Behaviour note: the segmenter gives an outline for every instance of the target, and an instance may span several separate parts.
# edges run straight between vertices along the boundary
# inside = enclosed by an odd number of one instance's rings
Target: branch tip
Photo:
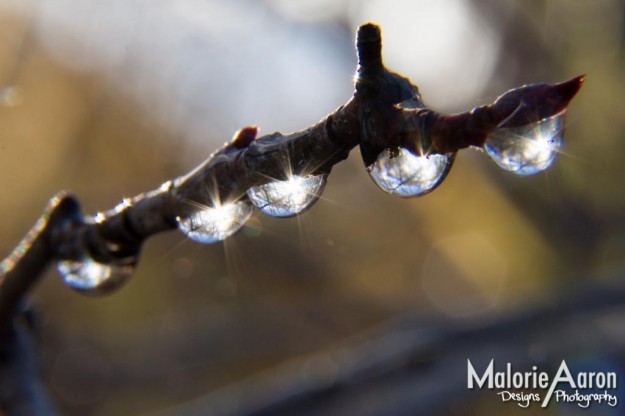
[[[367,42],[372,43],[381,43],[381,29],[377,24],[370,22],[367,23],[363,24],[359,27],[357,34],[357,40],[358,44]]]
[[[571,79],[554,85],[554,89],[558,92],[561,98],[560,99],[568,105],[568,104],[577,93],[580,89],[583,83],[585,78],[585,74],[581,74]]]
[[[381,50],[382,46],[381,31],[379,26],[370,22],[360,26],[357,33],[357,39],[356,44],[360,66],[362,70],[378,69],[382,67],[382,59]]]
[[[61,191],[51,198],[48,206],[51,211],[50,220],[55,221],[71,218],[74,219],[82,217],[82,211],[79,203],[76,197],[66,191]]]

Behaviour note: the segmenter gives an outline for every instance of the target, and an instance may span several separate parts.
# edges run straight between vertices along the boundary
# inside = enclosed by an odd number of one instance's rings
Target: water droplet
[[[422,195],[431,191],[439,185],[446,176],[454,160],[455,154],[449,155],[435,154],[423,156],[417,156],[402,147],[393,157],[388,149],[381,153],[375,163],[368,167],[369,174],[377,185],[385,191],[395,195],[405,197]]]
[[[100,263],[88,257],[85,257],[81,260],[62,260],[57,263],[57,269],[65,284],[77,291],[87,295],[102,295],[110,293],[116,290],[128,281],[135,269],[134,264],[106,264]]]
[[[250,188],[247,192],[250,201],[265,214],[276,217],[287,217],[296,215],[302,212],[313,204],[319,197],[326,182],[326,175],[309,175],[305,176],[293,175],[288,180],[280,181],[275,181],[262,185]]]
[[[180,230],[189,238],[197,242],[204,243],[212,243],[223,240],[238,231],[250,217],[252,209],[249,203],[245,201],[236,202],[202,209],[184,219],[178,219]]]
[[[563,143],[563,113],[525,126],[510,128],[500,128],[496,130],[487,137],[484,146],[485,151],[498,166],[505,170],[518,175],[531,175],[547,169],[554,161]]]

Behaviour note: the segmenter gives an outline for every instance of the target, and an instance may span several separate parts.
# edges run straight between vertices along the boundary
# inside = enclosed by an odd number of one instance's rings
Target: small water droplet
[[[368,167],[369,174],[377,185],[383,190],[394,195],[405,197],[422,195],[431,191],[439,185],[446,176],[452,165],[455,154],[451,155],[436,154],[421,156],[417,156],[403,148],[399,148],[397,154],[392,156],[388,149],[381,153],[375,163]]]
[[[318,199],[326,182],[326,175],[309,175],[305,176],[293,175],[288,180],[280,181],[275,181],[262,185],[253,187],[248,190],[247,194],[251,202],[265,214],[276,217],[288,217],[296,215],[308,208]]]
[[[245,201],[236,202],[202,209],[184,219],[178,219],[179,225],[179,229],[191,239],[197,242],[204,243],[212,243],[223,240],[238,231],[250,217],[252,209],[249,203]]]
[[[104,264],[96,261],[88,257],[85,257],[81,260],[62,260],[57,263],[57,269],[63,280],[66,285],[79,292],[88,295],[102,295],[110,293],[116,290],[128,281],[135,269],[134,264]]]
[[[496,130],[487,137],[484,146],[485,151],[498,166],[505,170],[518,175],[532,175],[547,169],[554,161],[563,143],[563,113],[525,126],[510,128],[500,128]]]

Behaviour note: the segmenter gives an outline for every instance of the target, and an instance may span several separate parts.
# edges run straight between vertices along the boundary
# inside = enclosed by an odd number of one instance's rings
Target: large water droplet
[[[135,269],[134,264],[106,264],[100,263],[88,257],[85,257],[81,260],[60,260],[57,264],[57,269],[63,280],[66,285],[79,292],[88,295],[102,295],[110,293],[116,290],[128,281]]]
[[[288,180],[282,181],[275,181],[262,185],[250,188],[247,192],[250,201],[265,214],[276,217],[287,217],[299,214],[313,204],[318,198],[322,191],[326,181],[326,175],[313,175],[303,176],[293,175]]]
[[[562,124],[564,116],[560,114],[525,126],[510,128],[499,128],[489,135],[485,141],[484,148],[493,161],[500,167],[505,170],[518,175],[531,175],[547,169],[554,161],[563,143]]]
[[[179,225],[179,229],[191,239],[197,242],[204,243],[212,243],[223,240],[238,231],[250,217],[252,210],[251,205],[246,201],[237,201],[239,202],[229,203],[213,207],[207,207],[198,211],[186,218],[182,219],[178,219]]]
[[[403,148],[399,149],[394,156],[388,149],[381,153],[373,164],[368,167],[369,174],[377,185],[383,190],[394,195],[405,197],[422,195],[431,191],[439,185],[447,174],[453,162],[455,154],[449,155],[435,154],[424,156],[418,156]]]

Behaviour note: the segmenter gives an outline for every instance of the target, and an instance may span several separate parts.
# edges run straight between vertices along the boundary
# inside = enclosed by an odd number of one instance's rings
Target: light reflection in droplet
[[[224,204],[213,207],[204,207],[188,217],[183,219],[178,218],[179,229],[189,238],[197,242],[204,243],[212,243],[223,240],[233,234],[241,228],[249,218],[252,210],[250,204],[245,201],[239,201],[237,202]]]
[[[484,146],[485,151],[498,166],[505,170],[518,175],[531,175],[543,171],[553,164],[563,143],[563,113],[525,126],[510,128],[501,128],[496,130],[487,137]]]
[[[312,205],[319,197],[322,191],[326,181],[326,175],[309,175],[305,176],[293,175],[286,180],[282,181],[275,181],[250,188],[247,192],[249,200],[265,214],[276,217],[289,217],[300,213]]]
[[[422,195],[431,191],[439,185],[445,177],[453,163],[454,155],[448,155],[436,154],[424,156],[417,156],[405,149],[400,148],[396,156],[392,156],[388,149],[381,153],[375,163],[368,167],[369,173],[376,184],[383,190],[394,195],[405,197]]]
[[[66,285],[84,294],[91,295],[102,295],[110,293],[116,290],[128,281],[135,269],[134,265],[130,264],[119,265],[111,264],[104,264],[87,257],[80,260],[60,260],[57,264],[57,269],[63,280]]]

